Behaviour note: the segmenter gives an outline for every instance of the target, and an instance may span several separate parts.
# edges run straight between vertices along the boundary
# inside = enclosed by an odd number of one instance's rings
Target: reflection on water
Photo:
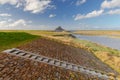
[[[118,38],[112,38],[105,36],[94,36],[80,35],[74,35],[78,38],[84,40],[92,41],[93,42],[104,45],[105,46],[111,47],[111,48],[120,50],[120,39]]]

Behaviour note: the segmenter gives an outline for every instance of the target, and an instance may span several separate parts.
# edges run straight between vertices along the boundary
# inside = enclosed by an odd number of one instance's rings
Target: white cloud
[[[120,8],[119,10],[120,6],[120,0],[104,0],[101,5],[101,10],[96,11],[96,10],[93,11],[87,14],[82,14],[84,15],[80,14],[76,14],[78,15],[74,16],[74,20],[79,20],[89,18],[96,17],[101,15],[105,13],[106,14],[113,14],[111,15],[116,14],[120,14]],[[86,0],[78,0],[76,4],[76,5],[80,5],[82,2],[82,4],[86,2]],[[109,10],[105,12],[105,9],[107,9]],[[117,8],[118,8],[118,9],[117,10]]]
[[[52,18],[56,16],[55,14],[51,14],[50,13],[49,18]]]
[[[0,27],[3,27],[8,25],[8,22],[6,21],[0,21]]]
[[[107,13],[109,14],[113,14],[111,15],[116,14],[120,14],[120,9],[115,9],[117,10],[111,10]]]
[[[43,10],[46,10],[48,8],[54,8],[54,6],[49,4],[53,1],[49,0],[0,0],[0,4],[4,5],[5,4],[15,5],[17,8],[22,6],[25,12],[26,11],[30,11],[32,13],[41,13],[45,11]]]
[[[14,20],[6,21],[8,20],[4,21],[0,21],[0,29],[23,29],[29,26],[29,22],[23,19],[18,19],[20,20],[12,21]]]
[[[76,5],[78,6],[85,3],[87,1],[85,0],[77,0]]]
[[[14,20],[12,19],[7,19],[8,22],[12,22]]]
[[[104,0],[101,5],[101,8],[105,10],[105,9],[109,9],[110,10],[105,13],[107,14],[113,15],[116,14],[120,14],[120,8],[119,10],[120,6],[120,0]]]
[[[74,19],[74,20],[78,20],[83,19],[95,17],[102,15],[102,14],[104,11],[105,10],[101,10],[97,11],[95,10],[85,15],[77,14]]]
[[[46,25],[38,24],[40,25],[35,25],[29,26],[29,29],[36,30],[53,30],[57,27],[52,25],[53,26],[50,25]]]
[[[28,23],[32,23],[32,21],[28,21]]]
[[[0,4],[6,4],[7,3],[12,5],[16,5],[18,1],[19,0],[0,0]]]
[[[51,2],[51,0],[45,0],[47,1],[40,0],[42,1],[36,0],[26,0],[26,4],[24,10],[27,11],[31,11],[33,13],[39,13],[40,12],[41,13],[42,12],[49,7],[51,6],[49,5]]]
[[[26,21],[22,19],[18,20],[14,22],[9,24],[10,27],[19,27],[22,26],[20,27],[25,26],[27,25],[27,21]]]
[[[0,16],[3,17],[10,17],[11,15],[12,14],[5,13],[1,13]]]
[[[111,8],[120,7],[120,0],[104,0],[102,4],[101,5],[102,8]]]

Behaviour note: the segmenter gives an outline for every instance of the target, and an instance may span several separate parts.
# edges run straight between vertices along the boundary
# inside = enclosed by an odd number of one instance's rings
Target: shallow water
[[[103,45],[111,48],[120,50],[120,39],[118,38],[112,38],[105,36],[95,36],[81,35],[77,35],[75,34],[76,37],[82,40],[86,40],[100,44],[102,44]]]

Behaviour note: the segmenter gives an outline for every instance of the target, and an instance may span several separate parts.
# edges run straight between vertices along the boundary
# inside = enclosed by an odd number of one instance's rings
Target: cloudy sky
[[[61,26],[66,29],[88,29],[116,29],[116,30],[120,29],[120,0],[0,0],[0,29],[36,29],[45,30],[50,29],[54,29],[58,26]]]

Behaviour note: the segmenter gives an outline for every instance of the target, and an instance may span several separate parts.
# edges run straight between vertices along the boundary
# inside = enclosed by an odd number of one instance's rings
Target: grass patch
[[[0,32],[24,32],[34,35],[42,36],[40,35],[47,36],[57,35],[61,35],[70,34],[67,32],[56,32],[52,30],[0,30]]]
[[[75,41],[79,43],[84,45],[85,48],[90,50],[91,52],[95,53],[99,51],[106,52],[107,52],[113,55],[120,57],[120,51],[115,49],[112,49],[108,47],[97,44],[89,41],[84,40],[80,40],[76,39]]]
[[[77,44],[79,43],[78,47],[84,48],[86,50],[90,52],[91,52],[102,61],[107,64],[112,68],[118,72],[119,74],[120,72],[120,63],[119,65],[120,61],[120,51],[115,49],[112,49],[108,47],[97,44],[89,41],[84,40],[74,39],[73,42]]]
[[[79,31],[75,31],[74,33],[84,35],[120,35],[120,30],[77,30]]]
[[[105,35],[111,38],[120,38],[120,30],[77,30],[79,31],[75,31],[74,33],[82,35],[92,35],[90,36],[99,35]]]
[[[0,32],[0,51],[1,51],[8,48],[16,47],[31,41],[38,38],[38,36],[33,35],[23,32]]]

